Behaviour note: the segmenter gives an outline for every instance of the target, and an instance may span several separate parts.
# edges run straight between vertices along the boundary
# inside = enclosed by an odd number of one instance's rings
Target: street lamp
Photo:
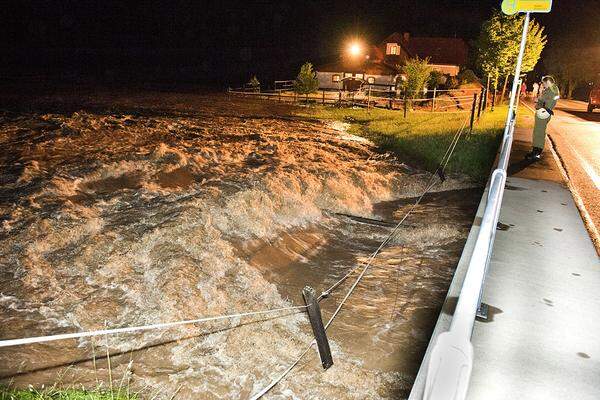
[[[362,47],[359,43],[355,42],[356,43],[351,43],[348,50],[351,56],[355,57],[360,55],[362,51]]]

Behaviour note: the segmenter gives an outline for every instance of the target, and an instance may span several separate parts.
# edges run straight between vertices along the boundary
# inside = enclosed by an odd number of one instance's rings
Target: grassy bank
[[[0,386],[0,400],[137,400],[140,398],[136,395],[127,393],[125,389],[121,391],[100,390],[66,389],[59,389],[54,387],[41,389],[16,389],[8,388],[4,386]]]
[[[338,108],[322,106],[316,106],[303,112],[303,116],[319,119],[336,120],[350,123],[349,133],[368,138],[384,151],[391,151],[397,154],[401,160],[405,160],[417,166],[431,171],[435,170],[457,130],[466,122],[468,131],[469,113],[441,113],[411,112],[405,119],[402,112],[382,109],[373,109],[368,111],[364,109]],[[486,181],[498,148],[505,122],[507,107],[503,106],[484,113],[476,123],[472,134],[463,136],[448,166],[447,172],[456,172],[463,173],[481,181]]]

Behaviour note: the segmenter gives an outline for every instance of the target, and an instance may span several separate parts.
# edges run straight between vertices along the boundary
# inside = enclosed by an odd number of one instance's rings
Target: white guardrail
[[[508,164],[511,150],[516,119],[516,101],[520,78],[521,67],[526,41],[530,17],[528,12],[525,18],[519,54],[517,61],[506,123],[497,167],[490,178],[487,201],[473,251],[453,316],[449,330],[438,336],[432,349],[429,361],[423,397],[424,400],[465,400],[473,366],[473,347],[471,343],[471,337],[476,316],[480,304],[487,270],[491,257],[497,224],[506,182]]]

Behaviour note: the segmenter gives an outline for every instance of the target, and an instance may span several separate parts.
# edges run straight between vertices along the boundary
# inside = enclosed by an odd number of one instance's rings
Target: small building
[[[358,90],[362,84],[368,84],[386,90],[392,90],[395,88],[397,76],[397,70],[391,66],[381,63],[367,63],[355,64],[342,61],[321,66],[317,71],[317,76],[320,89],[351,90],[349,91]]]
[[[322,65],[317,68],[317,75],[320,89],[358,90],[363,84],[372,85],[384,90],[393,90],[396,85],[396,81],[402,76],[401,69],[407,59],[417,57],[423,59],[428,58],[432,69],[447,75],[454,76],[458,75],[460,68],[466,65],[468,56],[468,47],[465,41],[459,38],[429,37],[411,37],[409,33],[400,34],[396,32],[387,37],[377,45],[370,46],[364,53],[357,56],[342,56],[338,62]]]

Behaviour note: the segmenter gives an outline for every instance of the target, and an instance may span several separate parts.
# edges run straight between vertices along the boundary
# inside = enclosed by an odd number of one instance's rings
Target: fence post
[[[432,112],[435,111],[435,104],[436,92],[437,86],[434,86],[433,92],[432,105]]]
[[[333,365],[333,362],[329,344],[323,323],[320,309],[315,290],[309,286],[305,286],[302,293],[307,309],[309,319],[317,345],[323,368],[327,369]]]
[[[279,89],[278,92],[278,102],[281,102],[281,89]]]
[[[369,85],[368,95],[367,104],[367,111],[369,111],[370,105],[371,89],[371,85]]]
[[[338,106],[342,107],[341,106],[341,90],[339,90],[338,95]]]
[[[483,99],[484,91],[483,87],[480,93],[479,100],[477,116],[478,121],[479,119],[481,114],[482,108]]]
[[[470,129],[469,134],[471,134],[473,129],[475,115],[475,111],[477,102],[477,93],[474,93],[474,95],[471,109],[470,124]]]
[[[403,117],[406,118],[407,116],[407,94],[405,91],[403,102]]]
[[[484,93],[483,104],[482,111],[486,112],[485,111],[487,107],[488,97],[489,92],[488,89],[484,89]]]

